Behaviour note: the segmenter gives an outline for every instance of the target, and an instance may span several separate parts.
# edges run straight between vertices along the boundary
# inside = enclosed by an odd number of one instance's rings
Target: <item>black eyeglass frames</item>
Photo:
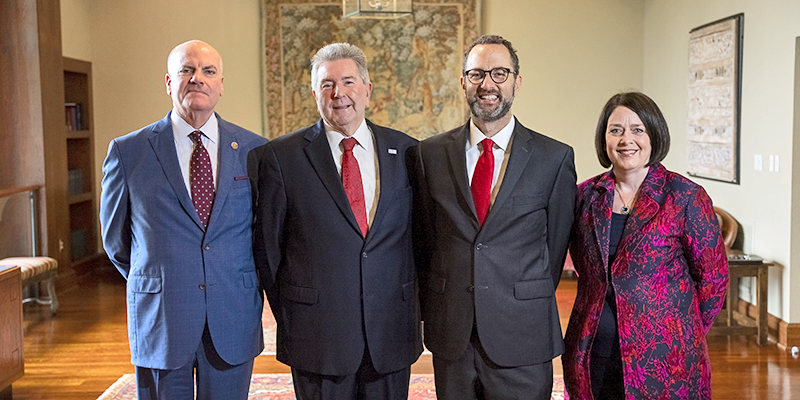
[[[464,75],[470,83],[477,85],[481,84],[484,80],[488,72],[493,82],[500,84],[506,82],[511,72],[510,68],[498,67],[490,70],[476,69],[471,69],[464,72]]]

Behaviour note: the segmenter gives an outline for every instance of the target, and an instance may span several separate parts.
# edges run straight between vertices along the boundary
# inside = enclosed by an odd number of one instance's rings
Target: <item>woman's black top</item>
[[[592,354],[608,358],[611,354],[615,343],[618,343],[618,338],[616,312],[615,292],[612,284],[611,267],[615,259],[617,248],[621,240],[628,215],[622,214],[612,213],[609,247],[609,257],[607,277],[609,283],[596,335],[592,347]]]

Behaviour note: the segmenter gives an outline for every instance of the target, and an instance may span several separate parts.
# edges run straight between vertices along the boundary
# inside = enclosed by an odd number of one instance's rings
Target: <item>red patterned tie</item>
[[[196,145],[191,156],[190,169],[190,181],[192,200],[199,218],[204,227],[207,227],[208,221],[215,196],[215,192],[210,157],[207,150],[203,145],[201,139],[202,132],[196,130],[189,135]]]
[[[358,163],[353,153],[354,146],[359,142],[354,138],[344,138],[341,142],[343,148],[342,163],[342,182],[352,210],[363,236],[366,237],[368,229],[367,217],[365,203],[362,180]]]
[[[483,152],[477,162],[473,175],[471,187],[475,208],[478,216],[479,222],[482,226],[489,209],[495,162],[494,160],[493,149],[494,142],[488,138],[481,141]]]

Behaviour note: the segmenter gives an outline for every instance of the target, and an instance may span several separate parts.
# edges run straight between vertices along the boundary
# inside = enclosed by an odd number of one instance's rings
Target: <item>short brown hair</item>
[[[483,35],[473,42],[465,51],[462,63],[462,74],[466,72],[466,63],[471,51],[475,46],[492,44],[503,45],[509,52],[512,64],[512,71],[514,75],[519,75],[519,61],[517,52],[509,41],[498,35]]]
[[[651,166],[662,161],[668,153],[670,145],[670,137],[667,123],[656,103],[650,98],[641,92],[624,92],[615,95],[605,104],[597,124],[595,136],[595,146],[598,159],[603,168],[609,168],[612,164],[606,150],[606,132],[609,118],[615,109],[620,106],[625,107],[636,113],[641,120],[649,137],[652,149],[647,167]]]

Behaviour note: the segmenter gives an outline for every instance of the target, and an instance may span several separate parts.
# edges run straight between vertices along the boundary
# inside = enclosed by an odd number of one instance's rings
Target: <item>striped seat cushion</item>
[[[15,265],[20,267],[21,271],[21,278],[23,282],[37,275],[56,270],[58,269],[58,261],[49,257],[11,257],[0,260],[0,265]]]

